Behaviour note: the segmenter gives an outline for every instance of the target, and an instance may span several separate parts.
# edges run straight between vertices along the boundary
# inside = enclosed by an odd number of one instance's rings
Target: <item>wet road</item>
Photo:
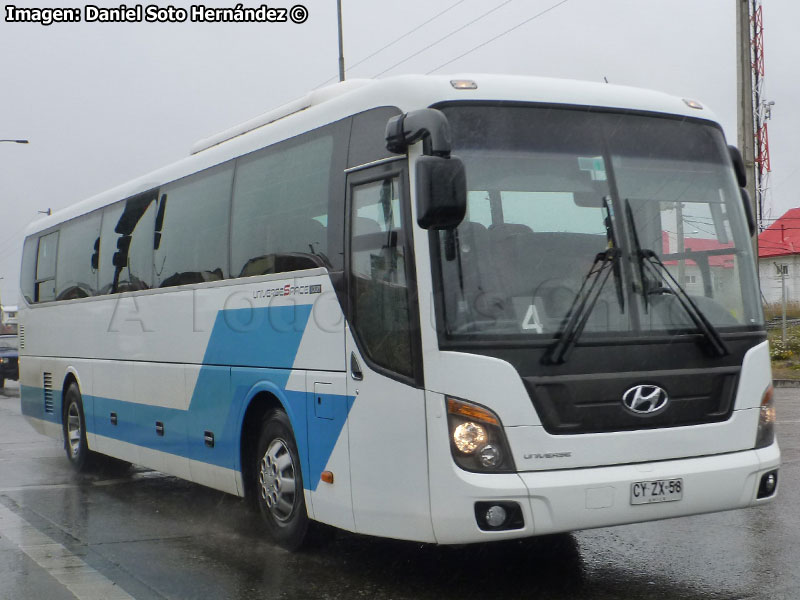
[[[648,600],[721,599],[796,600],[800,592],[800,389],[777,390],[778,431],[783,453],[780,499],[765,507],[537,539],[475,547],[438,547],[342,534],[318,549],[292,555],[272,545],[260,532],[257,519],[242,500],[151,471],[139,470],[80,477],[72,473],[57,443],[34,432],[19,415],[18,389],[13,381],[0,397],[0,599],[54,599],[270,598],[293,599],[321,598],[434,599],[644,599]]]

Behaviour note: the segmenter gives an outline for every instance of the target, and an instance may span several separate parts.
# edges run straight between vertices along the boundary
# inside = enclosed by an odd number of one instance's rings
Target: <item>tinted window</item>
[[[235,177],[232,222],[231,276],[247,276],[311,268],[327,265],[327,219],[333,145],[333,134],[319,135],[310,138],[305,136],[274,146],[239,159]]]
[[[99,242],[101,218],[101,213],[98,211],[66,223],[61,227],[58,251],[56,286],[56,299],[61,300],[87,297],[97,294],[97,278],[96,257],[93,265],[93,258],[96,254]]]
[[[101,236],[99,286],[102,293],[132,291],[151,288],[153,265],[153,242],[156,208],[157,191],[151,191],[104,208]]]
[[[410,325],[406,272],[398,177],[391,177],[353,188],[352,202],[353,208],[351,255],[352,295],[353,319],[356,332],[369,358],[378,365],[405,375],[413,375],[411,348]]]
[[[399,156],[390,152],[386,148],[386,142],[385,135],[387,122],[391,117],[401,114],[400,109],[393,107],[380,107],[355,115],[353,121],[350,141],[348,163],[349,167],[357,166],[385,158]]]
[[[39,238],[36,271],[36,280],[35,301],[40,302],[51,301],[55,299],[55,276],[56,260],[58,241],[58,232],[56,231]]]
[[[156,215],[155,252],[154,258],[156,286],[164,287],[218,280],[227,276],[229,205],[234,164],[230,163],[203,172],[162,188]]]
[[[35,274],[37,258],[37,238],[32,237],[25,240],[23,250],[20,278],[20,285],[21,291],[26,301],[30,303],[34,302],[34,292]]]

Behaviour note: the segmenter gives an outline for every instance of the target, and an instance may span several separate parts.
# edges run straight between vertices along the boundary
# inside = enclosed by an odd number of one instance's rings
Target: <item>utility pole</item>
[[[782,315],[782,334],[781,338],[784,345],[786,344],[787,331],[786,314],[787,303],[786,290],[786,276],[788,272],[788,265],[783,263],[774,263],[781,278],[781,293]]]
[[[338,35],[339,56],[338,60],[339,68],[339,81],[342,82],[345,80],[345,66],[343,50],[343,37],[342,14],[342,9],[341,0],[337,0]]]
[[[748,174],[746,188],[750,197],[754,216],[760,229],[761,223],[761,214],[756,187],[755,156],[755,136],[753,102],[753,63],[751,51],[752,47],[752,23],[750,5],[751,0],[736,0],[737,40],[737,140]],[[755,254],[757,258],[757,235],[753,241]]]

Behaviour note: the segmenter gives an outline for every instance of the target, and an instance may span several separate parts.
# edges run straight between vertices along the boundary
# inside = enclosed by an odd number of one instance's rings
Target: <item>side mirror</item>
[[[739,187],[744,188],[747,183],[747,178],[745,164],[741,153],[737,147],[729,144],[728,149],[733,165]]]
[[[417,222],[423,229],[449,229],[457,227],[464,218],[466,211],[467,190],[465,169],[461,160],[456,157],[446,158],[434,156],[420,156],[416,164],[417,206]]]
[[[757,234],[757,226],[750,197],[748,192],[744,187],[740,188],[741,197],[747,221],[749,232],[751,237]]]
[[[728,148],[739,187],[742,201],[751,237],[757,234],[757,225],[753,211],[751,199],[746,189],[747,179],[745,164],[741,153],[737,147],[729,144]]]

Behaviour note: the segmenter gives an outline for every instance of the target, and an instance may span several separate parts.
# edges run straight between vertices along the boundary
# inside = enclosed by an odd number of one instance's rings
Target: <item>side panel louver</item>
[[[46,413],[53,413],[54,411],[53,393],[52,384],[52,374],[44,371],[43,376],[44,404],[44,409]]]

